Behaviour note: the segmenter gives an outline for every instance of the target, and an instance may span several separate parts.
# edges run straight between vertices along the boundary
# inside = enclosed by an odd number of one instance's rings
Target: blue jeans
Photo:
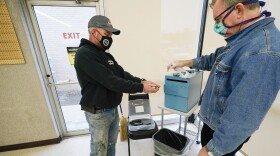
[[[103,110],[97,110],[95,115],[89,112],[85,112],[85,115],[87,120],[89,124],[89,130],[91,134],[91,138],[90,149],[91,149],[90,156],[115,156],[115,148],[118,136],[119,124],[119,116],[117,108],[113,108],[105,111]]]

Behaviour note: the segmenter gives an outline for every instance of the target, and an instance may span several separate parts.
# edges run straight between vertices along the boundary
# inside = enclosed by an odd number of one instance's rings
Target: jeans
[[[214,132],[209,126],[204,123],[203,127],[201,131],[201,144],[203,148],[213,137],[213,134]],[[243,144],[247,142],[250,138],[249,136],[246,140],[233,151],[222,156],[235,156],[236,153],[242,148]]]
[[[90,156],[115,156],[115,148],[118,136],[119,124],[119,116],[117,108],[111,108],[113,109],[103,110],[97,110],[95,115],[89,112],[85,112],[86,119],[89,124],[89,130],[91,134],[90,150],[91,148]]]

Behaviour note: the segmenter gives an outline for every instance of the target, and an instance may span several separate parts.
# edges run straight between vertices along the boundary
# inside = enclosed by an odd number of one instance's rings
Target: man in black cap
[[[113,41],[111,37],[113,33],[115,35],[120,35],[120,30],[113,28],[111,21],[106,16],[97,15],[92,17],[88,23],[89,40],[85,39],[81,39],[80,45],[75,57],[75,67],[79,83],[82,89],[81,91],[82,95],[80,103],[81,105],[81,109],[85,111],[86,118],[89,124],[89,129],[91,133],[91,151],[90,156],[115,156],[115,145],[118,137],[119,121],[119,117],[117,107],[121,101],[123,93],[138,93],[136,92],[154,93],[159,90],[159,86],[155,83],[133,76],[127,72],[119,65],[111,54],[106,52],[111,46]]]

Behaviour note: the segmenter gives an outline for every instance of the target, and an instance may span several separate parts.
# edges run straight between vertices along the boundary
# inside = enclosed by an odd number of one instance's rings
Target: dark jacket
[[[107,108],[107,109],[115,107],[120,104],[122,97],[122,93],[135,93],[143,91],[143,84],[141,84],[141,79],[133,76],[127,72],[117,63],[112,55],[106,52],[102,49],[96,46],[90,41],[85,39],[81,39],[81,42],[78,50],[75,56],[75,61],[74,65],[79,83],[82,89],[81,91],[82,97],[80,103],[83,110],[87,110],[93,108]]]

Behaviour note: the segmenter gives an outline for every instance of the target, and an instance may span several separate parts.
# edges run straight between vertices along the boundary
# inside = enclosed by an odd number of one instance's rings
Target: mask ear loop
[[[95,39],[96,37],[97,41],[101,41],[94,35],[93,35]],[[102,36],[98,30],[96,30],[101,36]],[[93,32],[92,34],[94,34]]]
[[[98,42],[98,45],[99,43],[101,47],[102,47],[100,43],[100,41],[94,34],[93,32],[92,34],[94,37]],[[101,36],[102,36],[98,30],[96,30]]]
[[[232,7],[232,8],[225,16],[222,20],[223,25],[227,28],[231,28],[236,26],[228,26],[225,24],[225,20],[231,13],[234,9],[235,6]]]
[[[250,22],[263,16],[264,14],[266,17],[270,17],[271,16],[271,12],[269,12],[266,10],[262,12],[261,11],[261,15],[256,17],[242,22],[233,26],[228,26],[225,24],[225,20],[227,16],[228,17],[230,13],[234,10],[234,7],[233,7],[230,12],[229,11],[223,19],[222,22],[225,27],[229,29],[237,26],[241,26],[242,25]],[[261,1],[259,1],[261,7],[265,6],[265,2]],[[246,3],[242,3],[243,5],[247,5],[252,3],[251,1],[250,3],[248,2]]]

